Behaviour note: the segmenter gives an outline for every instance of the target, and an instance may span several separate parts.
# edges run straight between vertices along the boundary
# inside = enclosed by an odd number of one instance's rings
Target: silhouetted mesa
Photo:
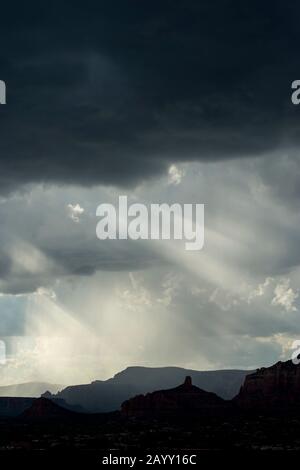
[[[282,410],[296,408],[300,409],[300,365],[294,365],[291,360],[286,362],[279,362],[270,367],[257,369],[255,373],[250,374],[246,376],[244,384],[241,388],[239,393],[233,401],[242,409],[261,410]]]
[[[58,405],[51,400],[41,397],[42,398],[35,399],[30,407],[23,412],[19,417],[28,420],[45,420],[47,421],[60,418],[64,420],[71,418],[77,417],[77,413],[69,410]]]
[[[53,400],[62,399],[71,407],[80,406],[82,411],[95,413],[113,411],[120,409],[122,403],[132,397],[140,394],[144,394],[156,391],[156,390],[173,388],[183,381],[187,375],[191,376],[194,384],[207,392],[212,392],[225,399],[231,399],[236,396],[247,374],[252,371],[237,370],[196,371],[177,367],[161,367],[157,368],[145,367],[129,367],[118,373],[112,378],[105,381],[98,380],[88,384],[68,386],[64,389],[55,395],[50,395]]]
[[[212,392],[207,392],[193,385],[191,377],[187,376],[183,384],[175,388],[171,389],[157,391],[143,395],[139,395],[124,402],[121,409],[123,416],[128,417],[146,418],[159,417],[172,417],[203,414],[213,414],[224,409],[228,406],[227,402]]]

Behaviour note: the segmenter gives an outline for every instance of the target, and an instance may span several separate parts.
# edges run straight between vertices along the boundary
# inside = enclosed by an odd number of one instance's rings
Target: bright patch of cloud
[[[297,291],[290,287],[290,278],[283,278],[278,282],[275,278],[271,277],[267,277],[264,282],[259,284],[256,288],[251,291],[248,297],[248,304],[252,303],[256,299],[264,297],[269,298],[270,304],[274,306],[282,307],[288,312],[297,311],[297,307],[295,306],[295,302],[299,295]]]
[[[255,289],[251,291],[248,297],[248,303],[251,303],[256,297],[260,297],[264,296],[267,290],[270,285],[274,280],[273,278],[269,277],[267,278],[266,278],[264,282],[259,284]]]
[[[171,165],[169,169],[168,174],[169,177],[168,181],[170,185],[179,185],[181,182],[185,174],[184,170],[179,168],[175,165]]]
[[[274,292],[274,297],[272,300],[272,305],[282,306],[288,312],[292,311],[296,311],[297,309],[294,304],[296,299],[298,298],[298,293],[293,290],[290,286],[290,281],[289,279],[285,279],[275,287]]]
[[[67,205],[68,213],[68,217],[71,218],[74,222],[78,223],[80,221],[80,217],[84,212],[84,208],[82,208],[78,203],[75,205],[69,204]]]

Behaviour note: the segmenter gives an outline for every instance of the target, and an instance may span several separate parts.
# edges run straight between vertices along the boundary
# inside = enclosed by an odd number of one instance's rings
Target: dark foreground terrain
[[[107,413],[84,413],[66,406],[64,400],[41,397],[37,399],[1,398],[3,404],[2,411],[7,413],[0,420],[0,450],[2,454],[11,455],[25,451],[30,451],[54,454],[61,451],[73,457],[77,451],[101,455],[113,452],[123,455],[133,455],[137,453],[166,454],[189,452],[197,453],[214,451],[223,451],[235,453],[244,452],[279,451],[300,451],[300,366],[288,361],[278,363],[268,368],[262,368],[247,376],[237,396],[231,400],[225,400],[213,393],[201,389],[193,384],[191,376],[187,376],[183,383],[175,387],[138,395],[126,400],[119,411]]]
[[[225,419],[208,417],[192,420],[178,422],[172,421],[150,421],[130,419],[125,419],[116,414],[104,417],[94,417],[78,420],[43,422],[29,422],[13,419],[0,421],[0,450],[8,452],[16,450],[61,450],[65,451],[84,450],[101,452],[110,449],[121,450],[125,452],[138,451],[167,451],[171,449],[224,450],[300,450],[300,416],[277,417],[248,415],[229,417]]]

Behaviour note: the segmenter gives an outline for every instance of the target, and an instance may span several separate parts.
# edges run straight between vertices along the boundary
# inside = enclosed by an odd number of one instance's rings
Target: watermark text
[[[161,204],[150,204],[149,206],[139,203],[128,204],[128,199],[126,195],[119,196],[118,207],[116,207],[112,204],[104,203],[99,205],[96,211],[96,215],[101,218],[97,225],[96,230],[97,237],[101,240],[129,239],[134,240],[185,240],[185,249],[189,251],[202,250],[204,243],[204,204],[183,204],[175,203],[170,205],[165,203]]]

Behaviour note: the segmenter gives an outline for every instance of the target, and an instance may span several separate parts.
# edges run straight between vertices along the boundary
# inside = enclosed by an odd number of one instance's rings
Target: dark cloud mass
[[[2,192],[13,190],[27,183],[42,182],[90,184],[100,183],[130,186],[141,180],[164,171],[172,161],[210,160],[255,156],[277,148],[298,147],[300,112],[290,101],[290,83],[299,77],[300,63],[298,48],[300,31],[298,25],[300,5],[293,1],[268,3],[255,0],[247,3],[229,0],[207,1],[154,1],[148,2],[115,0],[110,2],[98,1],[30,2],[2,4],[0,23],[0,75],[7,83],[7,105],[0,108],[0,154],[1,162],[0,185]]]

